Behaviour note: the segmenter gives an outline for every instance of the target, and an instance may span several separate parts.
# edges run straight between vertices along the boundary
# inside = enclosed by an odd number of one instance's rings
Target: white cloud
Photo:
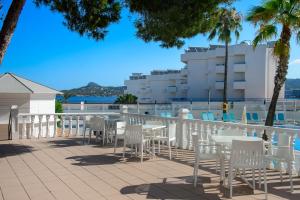
[[[293,60],[288,64],[292,65],[296,65],[300,64],[300,59],[295,59]]]

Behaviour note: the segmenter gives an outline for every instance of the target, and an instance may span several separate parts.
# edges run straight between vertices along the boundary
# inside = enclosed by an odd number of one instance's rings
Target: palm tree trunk
[[[3,59],[15,29],[20,15],[23,7],[24,7],[26,0],[13,0],[8,11],[3,23],[0,34],[0,64],[2,64]]]
[[[282,50],[279,56],[279,60],[278,64],[274,81],[274,88],[272,97],[267,116],[265,123],[266,126],[273,126],[275,113],[276,111],[276,106],[280,91],[285,82],[288,68],[288,63],[290,55],[290,45],[291,31],[289,27],[285,25],[284,25],[281,33],[280,38],[278,43],[284,45],[284,49],[287,51]],[[267,139],[267,135],[265,133],[262,138]]]
[[[223,96],[223,105],[227,104],[227,82],[228,66],[228,43],[226,40],[225,45],[225,56],[224,71],[224,81]],[[227,111],[223,106],[223,113],[226,113]]]

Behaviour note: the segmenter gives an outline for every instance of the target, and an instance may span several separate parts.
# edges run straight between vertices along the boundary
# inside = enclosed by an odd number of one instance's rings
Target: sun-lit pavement
[[[125,163],[121,157],[121,150],[120,148],[117,155],[112,154],[114,148],[108,147],[103,147],[96,145],[81,145],[81,138],[75,138],[71,139],[55,138],[57,139],[38,140],[34,139],[28,140],[24,140],[4,141],[0,142],[0,199],[8,200],[13,199],[23,200],[30,199],[69,199],[73,200],[78,199],[158,199],[223,199],[227,190],[220,187],[218,174],[215,171],[215,162],[209,162],[202,163],[199,173],[201,182],[196,189],[192,184],[192,173],[193,153],[190,151],[179,151],[177,157],[170,162],[162,151],[162,155],[154,159],[147,159],[141,164],[138,159],[129,157]],[[269,199],[300,199],[300,179],[295,176],[295,193],[290,195],[288,179],[282,184],[279,181],[279,173],[272,171],[268,171],[269,187]],[[256,190],[253,196],[251,189],[237,181],[234,182],[234,199],[264,199],[264,195],[262,190]]]

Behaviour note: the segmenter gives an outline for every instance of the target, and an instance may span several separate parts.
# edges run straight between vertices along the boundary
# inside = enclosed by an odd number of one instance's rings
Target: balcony
[[[216,64],[215,71],[217,73],[221,73],[222,75],[225,71],[225,67],[224,64]]]
[[[246,89],[246,81],[244,80],[240,80],[238,81],[234,81],[233,86],[233,88],[238,90],[242,90]]]
[[[237,63],[235,64],[234,65],[234,72],[239,72],[237,73],[242,72],[246,72],[246,64],[244,63]]]
[[[177,92],[177,87],[175,86],[168,86],[167,89],[168,94],[169,93],[173,93]]]
[[[215,89],[218,90],[223,90],[224,88],[224,81],[216,81],[215,84]]]

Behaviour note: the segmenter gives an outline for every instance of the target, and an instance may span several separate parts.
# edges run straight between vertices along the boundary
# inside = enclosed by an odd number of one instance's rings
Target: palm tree
[[[125,94],[120,96],[119,96],[115,102],[115,103],[120,104],[136,104],[137,102],[137,97],[131,94]]]
[[[4,56],[8,46],[13,34],[15,29],[20,15],[23,8],[25,4],[26,0],[13,0],[8,11],[3,23],[0,33],[0,64],[2,63]]]
[[[300,0],[267,0],[260,6],[256,6],[251,9],[246,19],[251,22],[255,25],[259,25],[259,29],[253,41],[254,48],[259,42],[271,39],[271,38],[276,37],[279,27],[281,28],[280,34],[280,38],[276,42],[274,48],[274,54],[278,59],[278,63],[275,77],[274,82],[274,86],[273,93],[267,116],[265,123],[266,126],[273,126],[274,117],[276,109],[276,106],[280,91],[285,82],[288,68],[290,53],[290,41],[293,30],[296,34],[297,40],[300,41],[300,33],[299,29],[300,25]],[[264,139],[268,139],[265,133],[264,135]]]
[[[241,22],[241,15],[233,8],[220,8],[217,12],[215,16],[213,21],[214,21],[212,28],[209,34],[208,39],[211,40],[215,38],[217,36],[219,41],[225,43],[225,59],[224,68],[225,66],[224,73],[224,79],[223,100],[223,113],[227,112],[227,109],[225,109],[225,105],[227,104],[227,87],[228,65],[228,46],[231,41],[231,35],[233,31],[236,37],[237,41],[239,37],[239,33],[242,29]]]

